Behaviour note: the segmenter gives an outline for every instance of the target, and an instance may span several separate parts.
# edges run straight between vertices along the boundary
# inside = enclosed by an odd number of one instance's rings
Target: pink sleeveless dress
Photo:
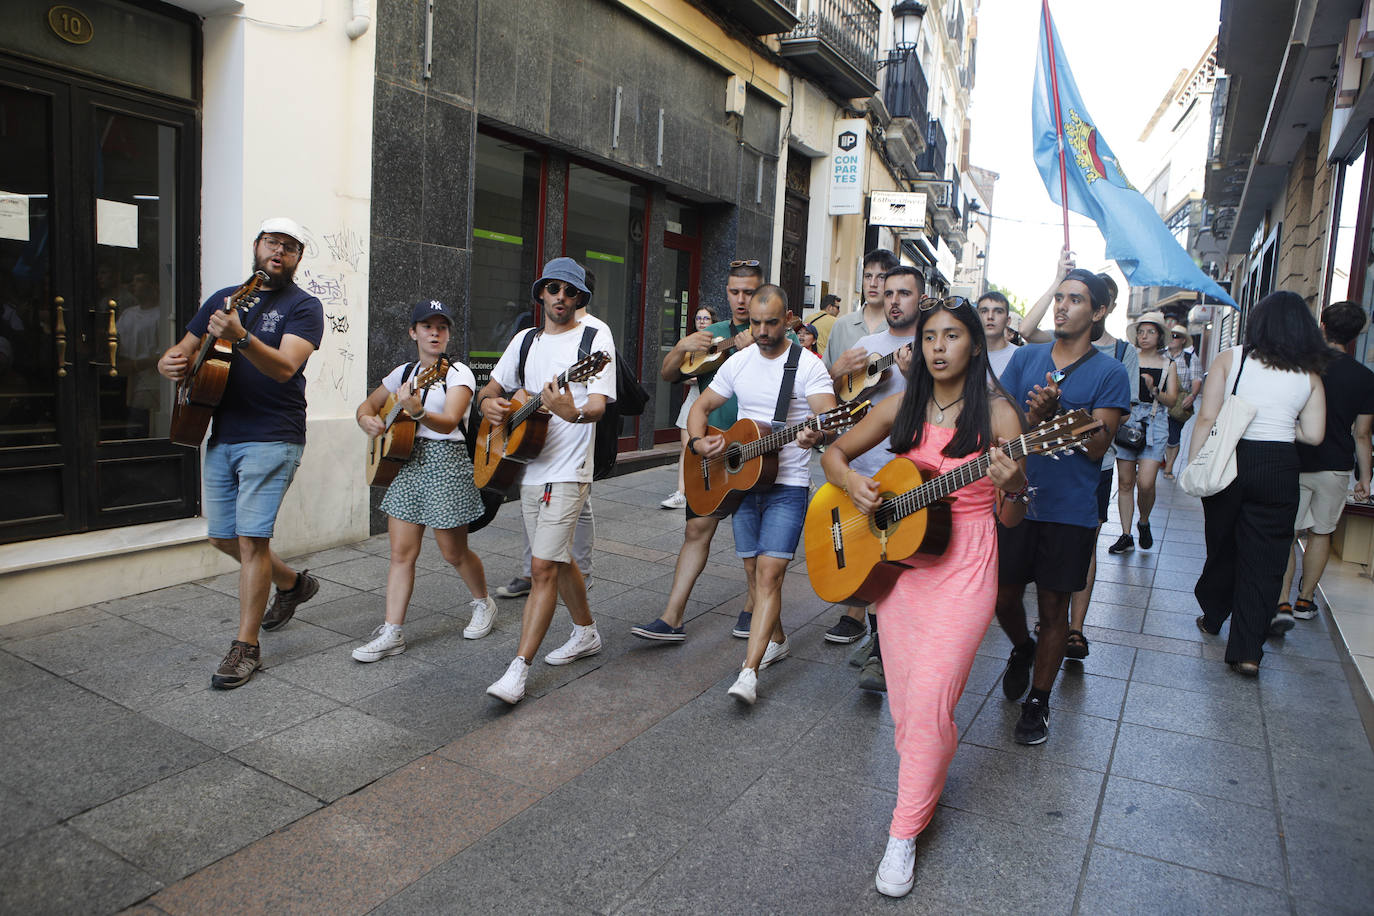
[[[918,555],[907,562],[913,567],[902,574],[890,594],[876,604],[889,702],[895,725],[895,745],[900,757],[898,795],[890,830],[891,837],[913,838],[927,826],[934,812],[959,740],[952,713],[962,694],[976,651],[993,617],[997,591],[997,542],[994,513],[997,489],[986,477],[958,491],[951,511],[952,529],[948,548],[939,556]],[[953,458],[940,454],[955,431],[926,424],[921,445],[903,455],[936,475],[958,467],[976,456]]]

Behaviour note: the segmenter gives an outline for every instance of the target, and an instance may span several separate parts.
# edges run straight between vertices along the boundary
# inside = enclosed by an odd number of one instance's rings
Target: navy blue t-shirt
[[[1034,491],[1026,516],[1034,520],[1096,528],[1098,522],[1096,490],[1100,474],[1100,461],[1078,452],[1054,458],[1035,454],[1026,458],[1026,474]],[[1128,413],[1131,400],[1131,387],[1127,369],[1118,361],[1094,349],[1094,355],[1071,372],[1060,385],[1060,407],[1064,410],[1115,408]],[[1053,343],[1023,345],[1013,356],[1000,381],[1024,411],[1034,386],[1046,385],[1046,373],[1056,370],[1051,354]]]
[[[306,413],[304,362],[291,379],[283,383],[269,378],[240,353],[233,358],[223,398],[214,415],[209,443],[280,442],[305,443]],[[240,317],[251,334],[268,346],[279,347],[285,333],[301,337],[318,349],[323,335],[323,309],[319,299],[305,292],[293,283],[280,290],[260,292],[261,307],[251,322],[245,321],[252,308],[241,308]],[[190,334],[205,335],[210,311],[222,308],[225,298],[233,294],[238,287],[230,287],[211,294],[185,328]]]

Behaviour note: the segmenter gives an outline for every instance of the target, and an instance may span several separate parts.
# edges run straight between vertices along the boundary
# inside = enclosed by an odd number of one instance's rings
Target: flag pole
[[[1064,129],[1060,105],[1060,97],[1057,80],[1056,53],[1054,42],[1054,33],[1047,0],[1042,0],[1042,8],[1052,92],[1056,130],[1056,141],[1059,159],[1064,236],[1064,251],[1070,251],[1069,222],[1067,199],[1067,185]]]

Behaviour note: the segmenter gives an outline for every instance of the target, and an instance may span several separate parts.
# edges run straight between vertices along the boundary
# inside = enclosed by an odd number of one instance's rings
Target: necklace
[[[936,418],[936,423],[942,423],[944,419],[944,411],[957,404],[964,399],[962,395],[947,405],[940,405],[932,394],[932,401],[939,411]]]

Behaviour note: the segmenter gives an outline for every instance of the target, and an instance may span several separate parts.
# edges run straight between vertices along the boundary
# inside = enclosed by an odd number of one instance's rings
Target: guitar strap
[[[795,342],[791,344],[783,372],[783,377],[772,423],[774,430],[786,426],[790,403],[802,349],[799,343]]]

